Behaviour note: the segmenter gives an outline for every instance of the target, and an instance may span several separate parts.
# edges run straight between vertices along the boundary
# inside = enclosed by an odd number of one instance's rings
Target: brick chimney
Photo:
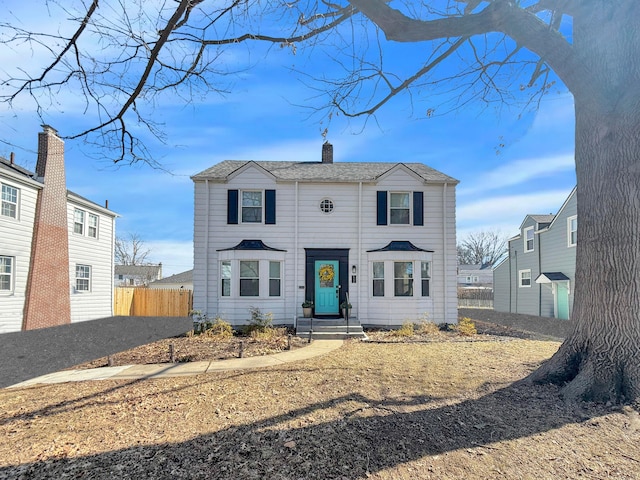
[[[71,322],[70,303],[69,255],[68,240],[67,207],[67,194],[64,163],[64,143],[58,136],[56,130],[47,125],[43,125],[43,132],[38,133],[38,155],[36,169],[37,180],[43,183],[43,187],[38,193],[37,197],[31,253],[31,259],[27,285],[23,322],[23,330],[28,330],[66,324]]]
[[[325,141],[322,146],[322,163],[327,163],[332,164],[333,162],[333,145],[327,141]]]

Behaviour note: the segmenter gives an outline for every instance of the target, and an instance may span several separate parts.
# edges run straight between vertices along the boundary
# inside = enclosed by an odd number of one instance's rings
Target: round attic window
[[[320,208],[322,212],[327,214],[332,212],[334,208],[334,205],[332,200],[326,198],[320,201]]]

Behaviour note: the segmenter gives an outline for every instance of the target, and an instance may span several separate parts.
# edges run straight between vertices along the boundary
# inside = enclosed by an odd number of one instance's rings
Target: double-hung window
[[[577,216],[572,216],[567,219],[567,231],[568,247],[572,247],[577,245]]]
[[[534,227],[528,227],[524,229],[524,251],[526,252],[530,252],[534,250]]]
[[[423,297],[430,297],[430,262],[423,261],[421,264],[421,293]]]
[[[263,219],[263,196],[262,191],[242,191],[242,223],[262,223]]]
[[[231,296],[231,282],[232,276],[231,261],[226,260],[221,262],[221,296]]]
[[[384,276],[384,262],[373,262],[373,296],[378,296],[383,297],[385,293]]]
[[[88,216],[88,227],[87,234],[89,237],[96,238],[98,237],[98,224],[99,224],[97,215],[89,213]]]
[[[281,296],[281,262],[275,261],[269,261],[269,296],[273,297],[277,297]]]
[[[531,287],[531,271],[532,270],[529,269],[525,270],[520,270],[519,273],[519,287],[523,288],[524,287]]]
[[[410,224],[410,195],[408,192],[396,193],[392,192],[390,195],[390,203],[389,212],[390,224],[399,224],[406,225]]]
[[[76,291],[81,292],[89,292],[91,288],[91,266],[78,264],[76,266]]]
[[[85,229],[85,211],[75,208],[74,211],[74,234],[84,235]]]
[[[239,262],[240,266],[240,296],[259,296],[259,261],[255,260],[242,260]]]
[[[394,296],[413,296],[413,262],[394,262]]]
[[[4,256],[0,256],[0,293],[5,293],[13,291],[14,267],[14,257]]]
[[[11,218],[16,219],[18,218],[18,208],[19,190],[13,186],[2,183],[1,186],[1,198],[0,215]]]

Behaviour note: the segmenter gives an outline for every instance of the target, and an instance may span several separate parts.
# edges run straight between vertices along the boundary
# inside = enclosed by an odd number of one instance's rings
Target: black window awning
[[[396,251],[411,251],[426,252],[433,253],[433,250],[428,250],[420,248],[416,246],[409,241],[391,241],[385,246],[381,248],[372,250],[368,250],[368,252],[373,252]]]
[[[271,251],[286,252],[286,250],[279,249],[268,246],[263,241],[259,240],[242,240],[240,243],[233,247],[221,249],[216,250],[219,251],[242,250],[258,250]]]

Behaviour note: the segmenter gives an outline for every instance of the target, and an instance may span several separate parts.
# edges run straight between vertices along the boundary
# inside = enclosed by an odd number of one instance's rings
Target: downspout
[[[206,195],[206,203],[205,224],[204,259],[205,271],[204,294],[205,301],[204,302],[204,313],[208,315],[209,297],[209,273],[210,269],[209,262],[209,226],[210,204],[210,192],[209,179],[205,179]],[[219,300],[216,296],[216,314],[219,310]]]
[[[517,255],[517,251],[518,250],[514,251],[515,263],[515,268],[516,274],[515,281],[517,288],[516,287],[515,304],[515,311],[511,313],[518,313],[518,300],[520,288],[519,287],[519,279],[518,264]]]
[[[541,235],[539,232],[538,237],[538,269],[537,274],[538,276],[541,272]],[[542,299],[542,286],[541,284],[537,284],[538,289],[539,301],[539,309],[538,316],[543,316],[541,315]],[[533,274],[532,276],[532,282],[533,280]]]
[[[294,298],[293,321],[294,328],[297,328],[297,305],[301,303],[298,296],[299,288],[299,274],[298,269],[299,261],[298,263],[300,252],[298,251],[299,245],[299,224],[299,182],[295,181],[295,195],[294,218],[294,291],[293,300]],[[306,300],[306,291],[304,291],[305,298]]]
[[[508,242],[508,251],[509,273],[508,281],[509,289],[509,312],[512,312],[513,305],[512,300],[513,302],[512,287],[513,280],[512,267],[512,262],[511,242]],[[494,286],[494,296],[495,294],[495,284]]]
[[[114,314],[114,306],[115,284],[115,242],[116,220],[116,216],[112,217],[111,250],[111,311],[111,316],[115,315]],[[104,207],[108,209],[108,200]]]
[[[447,183],[445,182],[443,186],[443,259],[443,283],[442,283],[444,290],[443,300],[444,322],[448,323],[448,291],[447,274],[448,264],[447,260],[448,254],[448,245],[447,226],[446,205]]]
[[[357,302],[358,315],[360,317],[360,323],[362,323],[362,315],[361,308],[363,304],[361,300],[361,294],[362,282],[358,278],[362,279],[362,267],[361,263],[362,253],[362,182],[359,182],[358,187],[358,243],[357,266],[356,278],[357,296],[356,298]]]

